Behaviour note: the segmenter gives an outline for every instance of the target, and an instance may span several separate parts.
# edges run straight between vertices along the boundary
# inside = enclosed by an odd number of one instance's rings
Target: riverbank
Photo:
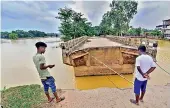
[[[43,89],[38,85],[22,86],[18,87],[10,88],[2,92],[2,103],[0,104],[3,104],[5,108],[23,107],[24,108],[169,108],[170,106],[170,94],[169,92],[170,88],[170,84],[166,84],[168,85],[160,86],[148,86],[146,94],[144,101],[144,103],[140,103],[140,106],[138,106],[134,105],[129,102],[129,99],[134,98],[133,90],[132,88],[126,89],[121,90],[116,88],[101,88],[90,90],[81,90],[83,91],[78,90],[74,90],[60,91],[59,94],[65,96],[66,98],[64,101],[58,104],[54,102],[48,103],[46,101],[45,94],[44,96]]]
[[[24,38],[12,39],[5,38],[1,38],[1,40],[18,40],[31,39],[36,39],[49,38],[61,38],[59,35],[58,37],[52,36],[46,36],[44,37],[28,37]]]
[[[42,41],[46,40],[48,40],[44,42],[48,43],[61,42],[62,42],[61,38],[59,37],[52,37],[48,36],[50,37],[38,37],[28,38],[30,37],[26,38],[19,38],[15,40],[9,39],[5,39],[1,38],[1,43],[9,43],[19,41],[21,41],[24,40],[22,41],[34,39]],[[57,40],[54,39],[56,38]]]

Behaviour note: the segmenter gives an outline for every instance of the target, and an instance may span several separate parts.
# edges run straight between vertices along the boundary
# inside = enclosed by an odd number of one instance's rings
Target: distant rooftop
[[[165,26],[163,27],[167,26],[166,27],[170,25],[170,24],[167,24],[163,25],[159,25],[155,27],[162,27]]]
[[[155,26],[158,27],[162,27],[164,25],[157,25],[159,26]]]
[[[165,21],[170,21],[170,19],[166,19],[168,20],[162,20]]]

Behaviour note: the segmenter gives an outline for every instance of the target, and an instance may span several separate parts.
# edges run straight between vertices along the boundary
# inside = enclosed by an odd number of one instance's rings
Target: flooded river
[[[47,63],[50,64],[55,64],[55,66],[53,69],[49,70],[54,77],[55,77],[57,86],[59,88],[63,88],[70,89],[74,88],[74,81],[73,72],[69,70],[72,69],[66,65],[63,64],[62,61],[61,49],[59,48],[54,48],[59,45],[59,42],[55,42],[59,40],[59,38],[42,38],[40,39],[26,39],[22,40],[12,41],[9,43],[2,43],[1,46],[1,87],[5,87],[4,86],[8,87],[21,85],[32,84],[41,84],[39,77],[38,72],[37,72],[32,60],[32,56],[37,53],[36,52],[35,43],[38,41],[42,41],[47,42],[48,47],[47,48],[45,55]]]
[[[117,87],[122,88],[131,87],[132,85],[120,77],[115,75],[113,76],[102,76],[80,77],[74,77],[74,72],[72,67],[63,64],[61,52],[61,48],[54,48],[59,45],[58,38],[41,38],[37,39],[27,39],[12,41],[10,41],[6,43],[2,43],[1,46],[1,88],[5,86],[8,87],[6,88],[20,85],[35,84],[41,84],[39,77],[32,60],[32,56],[36,53],[35,43],[38,41],[46,41],[48,46],[45,54],[46,60],[48,64],[54,64],[56,65],[53,69],[49,70],[56,80],[56,83],[58,88],[67,89],[75,89],[73,88],[82,89],[92,89],[102,87]],[[170,66],[168,66],[170,63],[170,42],[166,41],[159,41],[158,55],[157,56],[158,64],[163,67],[163,68],[169,72],[170,70]],[[150,79],[149,84],[154,85],[160,85],[168,83],[170,83],[170,76],[164,72],[158,67],[151,76],[151,81]],[[133,80],[133,75],[125,75],[125,77],[129,79],[129,80]]]

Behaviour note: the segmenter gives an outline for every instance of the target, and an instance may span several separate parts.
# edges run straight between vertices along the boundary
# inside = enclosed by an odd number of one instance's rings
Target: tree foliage
[[[137,28],[136,29],[136,33],[139,37],[141,35],[142,31],[141,27]]]
[[[144,28],[138,27],[140,28],[136,28],[130,27],[126,35],[135,36],[142,36],[140,35],[147,36],[159,36],[159,37],[163,36],[163,33],[159,30],[155,29],[153,30],[149,30]]]
[[[16,34],[17,34],[17,38],[26,38],[31,37],[29,38],[38,37],[52,36],[56,36],[56,33],[46,33],[41,31],[35,30],[23,31],[25,30],[14,30],[16,31],[8,32],[1,32],[1,38],[8,38],[13,39],[11,37],[16,37],[14,36],[13,35]],[[12,36],[11,35],[12,34]]]
[[[104,14],[103,17],[103,18],[100,25],[102,29],[102,34],[109,34],[122,35],[122,33],[126,33],[127,32],[129,28],[129,24],[134,15],[137,13],[137,7],[138,3],[135,1],[130,1],[132,0],[126,1],[113,0],[110,5],[111,9],[111,10]]]
[[[66,7],[64,8],[60,8],[59,11],[58,15],[59,16],[55,17],[61,21],[61,25],[59,28],[60,33],[64,36],[62,38],[66,41],[75,38],[85,35],[89,36],[98,35],[104,35],[109,34],[116,35],[120,35],[127,32],[129,28],[129,25],[130,21],[137,12],[137,7],[138,3],[135,1],[130,1],[132,0],[127,1],[123,1],[113,0],[110,5],[111,9],[111,10],[107,12],[103,15],[102,20],[99,26],[97,26],[93,27],[91,23],[85,18],[84,18],[82,13],[75,12],[75,11],[71,9]]]
[[[1,32],[1,38],[8,38],[9,36],[9,32]]]
[[[10,39],[18,39],[18,35],[15,33],[10,33],[9,36]]]
[[[153,30],[149,33],[153,36],[163,36],[162,32],[156,29],[154,30]]]
[[[141,27],[137,28],[130,27],[127,33],[127,35],[135,36],[139,36],[144,35],[144,31],[142,31],[143,29]]]
[[[61,26],[59,28],[60,33],[64,36],[61,38],[65,41],[79,37],[84,35],[91,36],[95,34],[97,34],[97,29],[93,27],[92,26],[91,22],[88,22],[87,18],[84,18],[82,13],[75,12],[75,11],[69,8],[65,7],[66,8],[60,8],[59,11],[58,15],[59,16],[55,17],[61,21]]]
[[[129,35],[133,36],[137,34],[136,31],[136,29],[134,28],[130,28],[127,33],[127,35]]]

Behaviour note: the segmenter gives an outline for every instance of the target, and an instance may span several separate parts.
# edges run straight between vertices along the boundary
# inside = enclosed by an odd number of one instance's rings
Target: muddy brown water
[[[61,49],[59,48],[54,48],[59,45],[59,42],[54,42],[60,40],[57,38],[40,38],[38,39],[28,39],[12,41],[9,43],[2,43],[1,46],[1,88],[5,86],[8,88],[9,87],[17,86],[21,85],[36,84],[41,84],[38,73],[33,63],[32,58],[33,55],[36,54],[36,50],[35,46],[34,46],[37,41],[42,41],[47,42],[48,47],[47,47],[45,55],[47,63],[50,64],[55,64],[55,66],[54,68],[49,70],[51,74],[52,75],[53,75],[56,80],[56,85],[57,83],[58,88],[74,88],[74,81],[73,72],[70,72],[70,67],[67,67],[69,66],[63,64],[62,61]]]
[[[123,88],[132,87],[132,85],[120,77],[115,75],[105,76],[101,76],[79,77],[74,78],[74,73],[73,68],[64,64],[63,64],[62,60],[61,49],[59,48],[54,48],[59,45],[58,38],[39,38],[37,39],[25,39],[13,41],[9,41],[1,44],[1,87],[2,89],[5,85],[8,89],[10,87],[22,85],[35,84],[41,84],[38,73],[36,70],[32,60],[32,56],[36,53],[36,49],[34,45],[37,41],[46,41],[48,46],[45,54],[46,60],[48,64],[55,64],[56,66],[52,69],[49,70],[56,80],[56,83],[58,88],[67,89],[75,89],[73,88],[82,89],[93,89],[103,87],[116,87]],[[159,65],[169,72],[170,72],[170,42],[168,41],[164,41],[160,40],[159,43],[157,59]],[[151,76],[151,80],[149,82],[150,85],[163,85],[169,83],[170,83],[170,76],[164,72],[158,67],[157,68]],[[123,75],[130,80],[133,80],[133,75]]]

